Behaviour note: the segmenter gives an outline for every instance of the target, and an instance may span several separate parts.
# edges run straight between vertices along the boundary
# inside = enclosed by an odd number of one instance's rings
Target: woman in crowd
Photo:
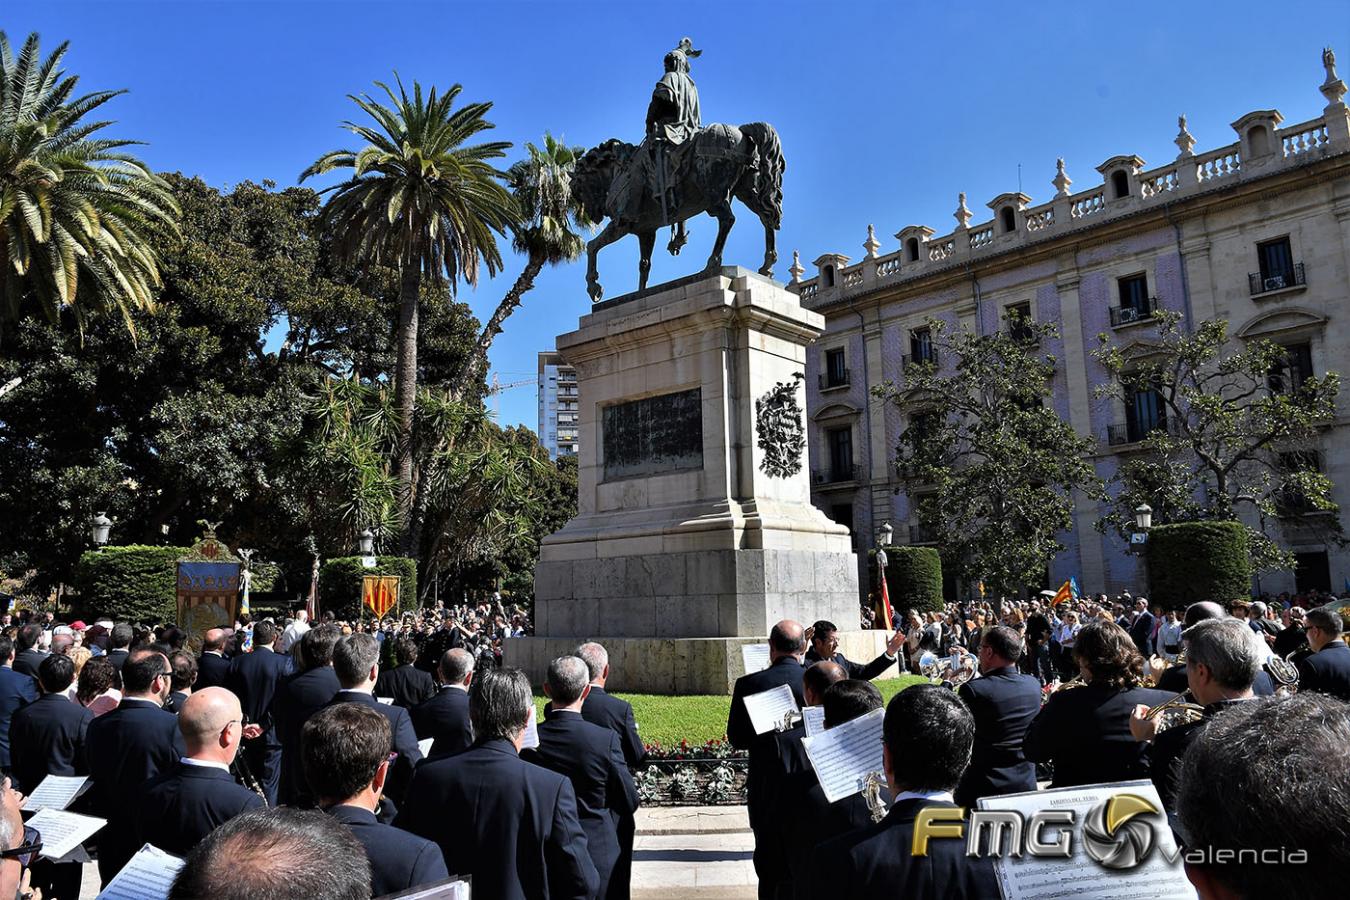
[[[106,657],[95,657],[87,661],[80,671],[77,685],[76,700],[91,711],[95,718],[118,707],[121,699],[120,678],[116,668]]]

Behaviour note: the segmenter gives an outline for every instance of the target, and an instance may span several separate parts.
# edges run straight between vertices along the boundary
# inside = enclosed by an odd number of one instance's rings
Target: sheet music
[[[1078,900],[1125,900],[1129,897],[1168,900],[1194,900],[1196,894],[1185,875],[1172,832],[1163,813],[1141,818],[1152,826],[1155,845],[1143,863],[1130,869],[1110,870],[1091,860],[1083,846],[1083,828],[1090,810],[1116,794],[1127,793],[1139,796],[1161,810],[1162,804],[1154,785],[1148,779],[980,798],[976,806],[981,810],[1015,810],[1028,818],[1035,812],[1049,810],[1072,810],[1076,816],[1072,839],[1074,851],[1070,858],[1033,857],[1025,853],[1020,859],[1006,854],[995,860],[995,870],[1004,900],[1035,900],[1046,897],[1071,896]]]
[[[435,739],[434,737],[418,741],[418,746],[421,753],[424,758],[429,756]]]
[[[470,900],[471,894],[471,883],[467,880],[453,876],[449,879],[428,885],[422,885],[399,893],[384,895],[376,900]]]
[[[811,737],[824,731],[825,727],[824,721],[825,717],[823,706],[807,706],[802,708],[803,720],[806,737]]]
[[[867,773],[882,771],[882,727],[885,709],[877,709],[860,717],[803,740],[803,746],[816,773],[828,801],[832,803],[861,791]]]
[[[66,776],[48,775],[27,798],[21,809],[34,811],[46,808],[64,810],[88,788],[88,776]]]
[[[65,856],[106,824],[107,820],[48,808],[40,810],[25,823],[39,830],[42,836],[43,846],[41,856],[52,859],[59,859]]]
[[[377,701],[380,703],[388,705],[393,705],[395,699],[391,697],[376,697]]]
[[[521,747],[523,749],[538,747],[540,743],[537,730],[536,711],[536,707],[531,704]]]
[[[147,898],[166,897],[177,874],[184,864],[184,860],[147,843],[141,849],[96,898],[96,900],[143,900]]]
[[[770,661],[769,646],[766,642],[761,644],[747,644],[741,646],[745,674],[750,674],[768,668]]]
[[[766,733],[775,729],[787,713],[799,711],[795,698],[787,685],[781,685],[770,690],[744,697],[743,701],[753,727],[757,735]]]

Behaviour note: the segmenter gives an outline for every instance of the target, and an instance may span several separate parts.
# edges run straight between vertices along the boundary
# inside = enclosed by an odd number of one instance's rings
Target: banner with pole
[[[187,643],[194,654],[200,653],[206,632],[212,628],[232,627],[237,617],[241,579],[241,563],[215,535],[213,523],[201,523],[206,526],[204,535],[176,565],[177,625],[187,633]]]
[[[362,606],[369,609],[376,619],[383,618],[387,612],[398,604],[401,576],[373,575],[364,575],[362,587]]]

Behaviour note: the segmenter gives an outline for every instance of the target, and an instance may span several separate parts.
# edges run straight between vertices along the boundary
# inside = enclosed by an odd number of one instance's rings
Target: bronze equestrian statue
[[[595,303],[603,298],[596,261],[598,250],[629,234],[637,234],[640,247],[639,290],[646,289],[657,229],[670,225],[672,233],[667,249],[676,256],[688,238],[684,220],[704,211],[718,220],[718,233],[705,270],[720,269],[726,239],[735,220],[730,201],[735,197],[759,217],[765,229],[765,256],[759,273],[770,277],[776,260],[775,233],[781,224],[784,159],[777,131],[767,123],[752,123],[737,127],[721,123],[702,128],[697,88],[689,74],[689,58],[700,55],[688,37],[664,58],[665,73],[654,89],[647,116],[646,139],[636,146],[612,138],[586,153],[576,164],[571,181],[571,190],[591,221],[611,220],[588,245],[587,291]]]

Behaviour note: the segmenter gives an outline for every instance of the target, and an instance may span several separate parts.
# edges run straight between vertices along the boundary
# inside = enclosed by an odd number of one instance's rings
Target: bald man
[[[140,789],[133,816],[136,848],[148,842],[176,856],[184,856],[216,827],[250,809],[265,806],[262,797],[237,783],[229,770],[240,748],[243,716],[239,699],[225,688],[211,687],[190,694],[179,713],[178,724],[187,752],[173,769],[148,781]]]
[[[231,666],[224,652],[231,633],[224,628],[214,628],[207,631],[204,636],[202,653],[198,659],[198,676],[196,684],[197,689],[208,687],[224,687]]]

